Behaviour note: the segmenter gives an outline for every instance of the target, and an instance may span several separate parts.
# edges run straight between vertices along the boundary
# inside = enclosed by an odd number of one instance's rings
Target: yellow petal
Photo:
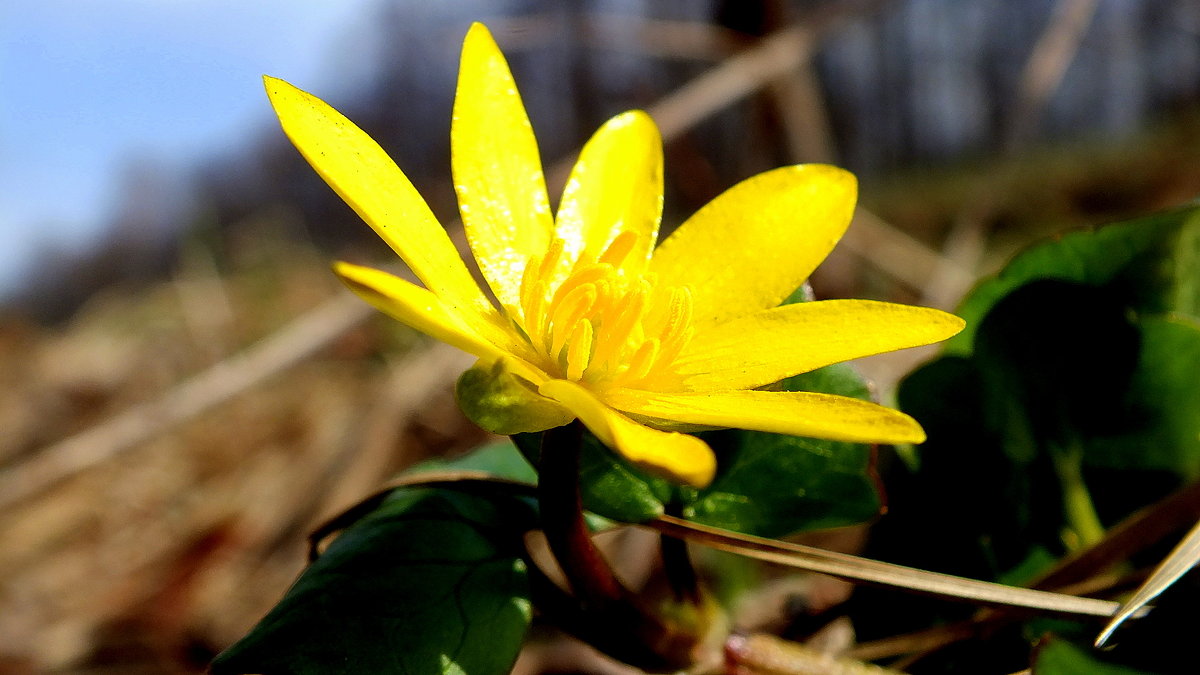
[[[680,433],[659,431],[640,424],[617,412],[599,400],[587,389],[566,380],[550,380],[539,387],[540,393],[559,402],[570,410],[604,443],[647,472],[701,489],[712,482],[716,466],[714,453],[705,443],[696,437]]]
[[[698,332],[676,360],[676,372],[684,378],[683,387],[691,391],[745,389],[754,388],[827,365],[865,356],[932,343],[948,338],[961,330],[965,323],[956,316],[934,309],[866,300],[829,300],[786,305],[738,317]]]
[[[377,143],[342,115],[319,99],[279,79],[264,77],[266,90],[286,134],[316,171],[363,220],[400,256],[427,288],[448,301],[463,306],[483,308],[489,304],[442,227],[411,183]]]
[[[843,441],[881,443],[919,443],[925,440],[924,431],[914,419],[900,412],[876,404],[847,397],[810,392],[735,391],[689,394],[664,394],[626,389],[608,392],[605,399],[617,409],[636,415],[691,424],[738,428]]]
[[[696,321],[701,324],[776,306],[795,290],[830,252],[850,222],[856,197],[856,180],[852,174],[828,165],[804,165],[779,168],[750,178],[727,190],[687,220],[655,250],[649,269],[658,275],[660,285],[689,286],[692,294]]]
[[[538,150],[531,126],[504,57],[485,27],[478,23],[471,27],[464,43],[452,123],[451,142],[453,176],[468,241],[484,275],[503,307],[520,307],[519,287],[528,258],[545,254],[553,226]]]
[[[504,349],[504,336],[492,326],[465,318],[476,316],[460,314],[430,291],[383,271],[342,262],[334,264],[334,271],[350,289],[376,308],[401,322],[434,338],[479,357],[488,362],[504,358],[510,371],[536,384],[546,380],[545,374],[529,364],[510,349]]]
[[[656,241],[662,208],[663,184],[661,137],[652,119],[642,111],[630,111],[612,118],[597,131],[583,148],[564,189],[556,221],[556,233],[567,245],[565,263],[574,262],[585,249],[598,258],[620,233],[628,232],[636,235],[620,266],[634,273],[641,273]]]

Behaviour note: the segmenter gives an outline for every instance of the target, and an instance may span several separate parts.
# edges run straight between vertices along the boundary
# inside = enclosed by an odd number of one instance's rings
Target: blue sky
[[[328,93],[353,84],[372,60],[373,47],[365,36],[377,0],[6,0],[0,3],[0,294],[11,287],[40,245],[53,244],[70,251],[85,249],[114,210],[114,192],[128,163],[139,156],[181,171],[198,158],[232,148],[272,120],[259,77],[265,72]]]

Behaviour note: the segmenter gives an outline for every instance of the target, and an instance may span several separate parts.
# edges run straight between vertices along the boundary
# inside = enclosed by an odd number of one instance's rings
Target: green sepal
[[[485,430],[502,435],[542,431],[567,424],[575,417],[572,413],[556,403],[532,390],[528,385],[508,371],[502,359],[489,364],[481,361],[461,375],[456,383],[455,394],[460,408],[470,420]]]

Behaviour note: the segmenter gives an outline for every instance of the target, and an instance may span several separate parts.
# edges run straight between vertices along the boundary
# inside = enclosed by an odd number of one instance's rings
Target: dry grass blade
[[[371,315],[373,310],[346,292],[299,317],[279,331],[241,353],[221,362],[181,383],[158,398],[130,408],[105,422],[43,449],[29,460],[0,472],[0,509],[6,509],[52,486],[61,480],[104,462],[118,454],[253,387],[306,358]]]
[[[1094,642],[1097,647],[1103,646],[1122,623],[1139,611],[1191,569],[1200,561],[1200,523],[1198,523],[1181,542],[1154,571],[1151,575],[1119,609]]]
[[[850,19],[869,13],[882,4],[881,0],[868,0],[863,2],[838,3],[826,10],[814,12],[800,21],[765,38],[749,48],[721,63],[648,108],[647,112],[658,122],[664,142],[674,139],[713,113],[790,74],[809,60],[823,36]]]
[[[710,547],[769,562],[852,580],[899,588],[950,599],[963,600],[983,605],[1014,607],[1060,614],[1109,618],[1116,612],[1118,606],[1116,602],[1008,586],[915,569],[801,545],[756,537],[701,525],[668,516],[662,516],[647,525],[668,535],[687,539]]]
[[[1076,594],[1110,594],[1119,589],[1131,588],[1143,577],[1137,572],[1125,575],[1105,577],[1102,573],[1191,524],[1200,506],[1200,482],[1196,482],[1135,513],[1108,531],[1102,541],[1062,560],[1032,583],[1033,588]],[[906,654],[924,656],[950,644],[985,634],[999,623],[1013,621],[1012,617],[995,610],[983,610],[969,620],[860,644],[851,651],[853,657],[869,661]]]
[[[1097,9],[1098,0],[1064,0],[1059,3],[1056,13],[1034,46],[1023,72],[1017,96],[1017,106],[1010,121],[1006,142],[1007,149],[1011,151],[1024,145],[1032,135],[1041,114],[1052,95],[1062,83],[1068,68],[1078,52],[1083,37]]]
[[[988,605],[1015,607],[1071,615],[1112,617],[1119,603],[1050,592],[1019,588],[925,571],[802,545],[762,538],[698,524],[670,516],[659,516],[656,520],[643,524],[665,534],[764,561],[844,578]],[[398,487],[438,487],[476,491],[497,490],[510,494],[532,495],[534,486],[473,471],[448,471],[414,474],[403,477],[320,527],[312,534],[314,550],[324,538],[375,508],[390,491]]]

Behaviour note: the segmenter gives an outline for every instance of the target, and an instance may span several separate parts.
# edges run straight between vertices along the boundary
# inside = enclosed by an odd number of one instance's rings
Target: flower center
[[[687,287],[655,288],[655,277],[650,274],[631,273],[624,263],[637,242],[637,234],[623,231],[596,259],[584,252],[573,264],[565,255],[565,243],[560,239],[553,240],[545,256],[532,256],[525,269],[521,289],[521,307],[507,309],[536,352],[544,357],[543,368],[553,376],[593,385],[632,386],[670,373],[670,365],[691,338],[692,299]]]

